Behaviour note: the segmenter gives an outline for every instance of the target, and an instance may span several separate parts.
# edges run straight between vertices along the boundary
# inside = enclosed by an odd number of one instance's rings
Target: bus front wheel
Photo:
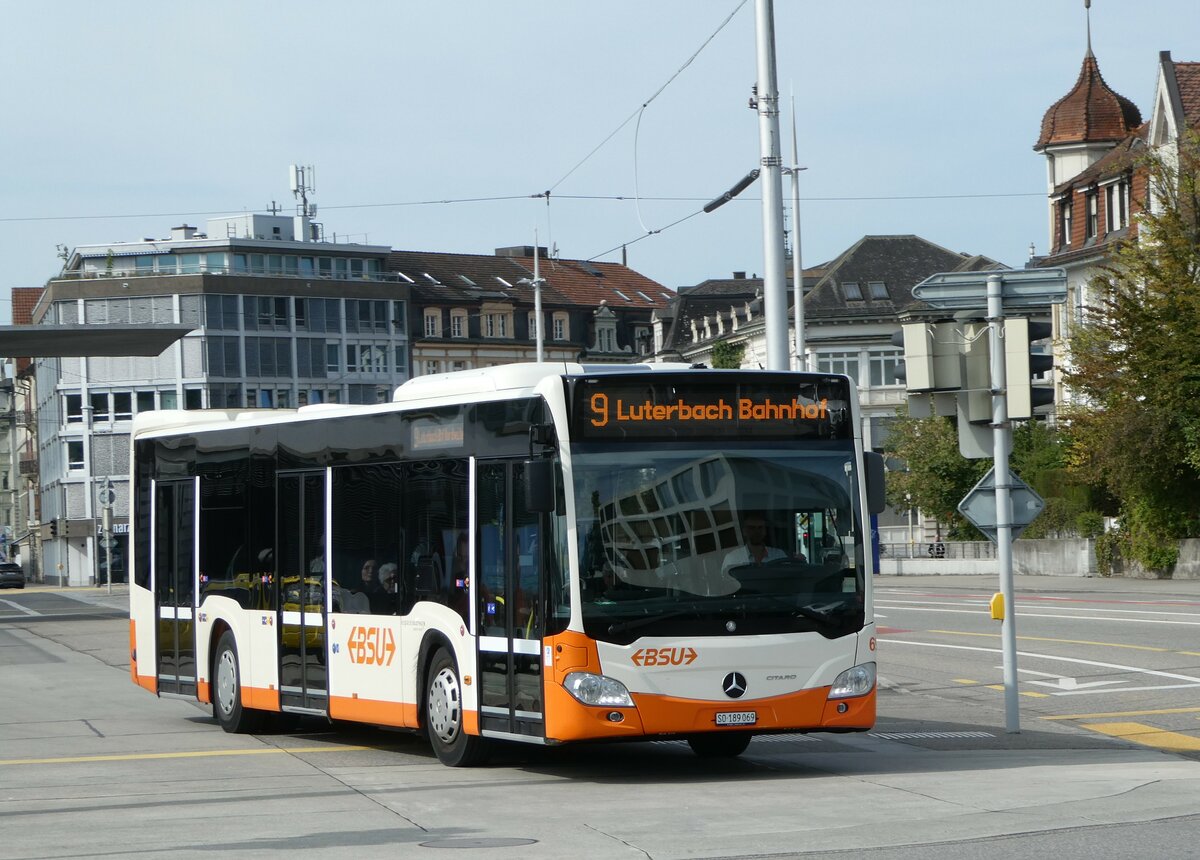
[[[231,733],[250,733],[258,728],[261,715],[257,712],[243,707],[241,700],[240,669],[235,639],[232,631],[227,630],[221,636],[215,653],[213,677],[213,708],[214,716],[225,731]]]
[[[725,733],[712,733],[695,735],[688,737],[688,743],[696,755],[707,758],[732,758],[741,755],[747,748],[753,736],[750,732],[729,732]]]
[[[444,646],[436,652],[428,670],[426,692],[426,724],[427,734],[438,758],[443,764],[453,767],[466,767],[483,763],[488,753],[487,742],[482,738],[465,733],[461,681],[456,662],[450,652]]]

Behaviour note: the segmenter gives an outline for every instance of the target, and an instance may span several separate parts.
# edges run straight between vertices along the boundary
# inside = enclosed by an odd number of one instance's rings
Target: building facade
[[[210,220],[204,233],[187,226],[173,229],[167,239],[76,247],[59,275],[48,282],[31,316],[31,324],[175,323],[194,327],[192,332],[156,358],[53,358],[36,360],[37,469],[40,511],[41,571],[44,580],[78,585],[106,581],[110,559],[114,581],[124,577],[128,508],[129,433],[134,415],[154,409],[292,408],[327,402],[373,403],[388,399],[395,388],[409,377],[408,283],[386,272],[388,247],[320,242],[306,217],[245,215]],[[110,507],[115,539],[101,547],[100,533],[105,507]]]
[[[621,264],[546,258],[546,248],[534,248],[530,246],[498,248],[493,256],[394,250],[387,260],[387,271],[410,286],[413,310],[410,333],[413,375],[420,375],[537,360],[537,326],[535,280],[540,281],[543,359],[547,361],[625,362],[649,359],[651,352],[651,316],[669,306],[675,292]]]

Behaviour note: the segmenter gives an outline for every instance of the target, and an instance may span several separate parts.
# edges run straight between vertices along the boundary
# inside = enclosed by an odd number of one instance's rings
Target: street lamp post
[[[912,498],[911,493],[906,493],[905,498],[907,507],[908,529],[908,557],[913,558],[914,543],[913,522],[913,515]]]

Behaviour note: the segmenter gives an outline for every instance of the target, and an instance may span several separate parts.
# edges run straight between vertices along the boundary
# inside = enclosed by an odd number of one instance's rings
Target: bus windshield
[[[853,449],[848,442],[826,442],[802,450],[764,447],[715,453],[712,449],[628,449],[575,453],[574,486],[581,567],[582,615],[586,633],[598,640],[627,644],[642,636],[720,636],[808,631],[833,639],[861,629],[863,622],[863,528],[858,515]]]

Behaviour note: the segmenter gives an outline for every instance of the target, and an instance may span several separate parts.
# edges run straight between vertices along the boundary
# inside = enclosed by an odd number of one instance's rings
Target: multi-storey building
[[[79,584],[105,580],[102,564],[111,556],[114,580],[124,573],[129,435],[132,417],[145,410],[255,407],[284,408],[327,402],[372,403],[384,400],[409,376],[408,282],[385,270],[389,247],[321,242],[307,218],[252,214],[209,220],[205,234],[187,225],[172,230],[169,238],[77,247],[59,275],[48,282],[30,319],[33,324],[175,323],[194,327],[192,332],[156,358],[112,357],[38,359],[36,363],[37,457],[42,547],[41,571],[47,580]],[[103,549],[98,538],[103,508],[112,504],[115,542]]]
[[[1174,62],[1168,52],[1160,52],[1151,118],[1143,124],[1141,112],[1131,101],[1112,90],[1100,75],[1099,65],[1089,45],[1075,86],[1045,112],[1035,150],[1047,159],[1049,252],[1033,262],[1038,267],[1063,267],[1067,276],[1067,302],[1054,308],[1053,320],[1059,364],[1069,359],[1062,348],[1073,327],[1084,321],[1091,308],[1097,307],[1105,284],[1101,276],[1121,243],[1137,240],[1138,214],[1152,196],[1143,159],[1150,151],[1165,151],[1168,157],[1184,133],[1200,129],[1200,63]],[[1058,391],[1057,400],[1070,399],[1070,392]]]
[[[531,246],[499,248],[493,256],[409,251],[395,251],[389,256],[387,270],[410,285],[413,309],[411,334],[413,374],[418,375],[537,360],[535,279],[541,281],[543,359],[548,361],[629,362],[651,355],[651,314],[664,310],[676,293],[621,264],[546,258],[546,248],[536,249],[538,264],[535,278],[535,249]]]

